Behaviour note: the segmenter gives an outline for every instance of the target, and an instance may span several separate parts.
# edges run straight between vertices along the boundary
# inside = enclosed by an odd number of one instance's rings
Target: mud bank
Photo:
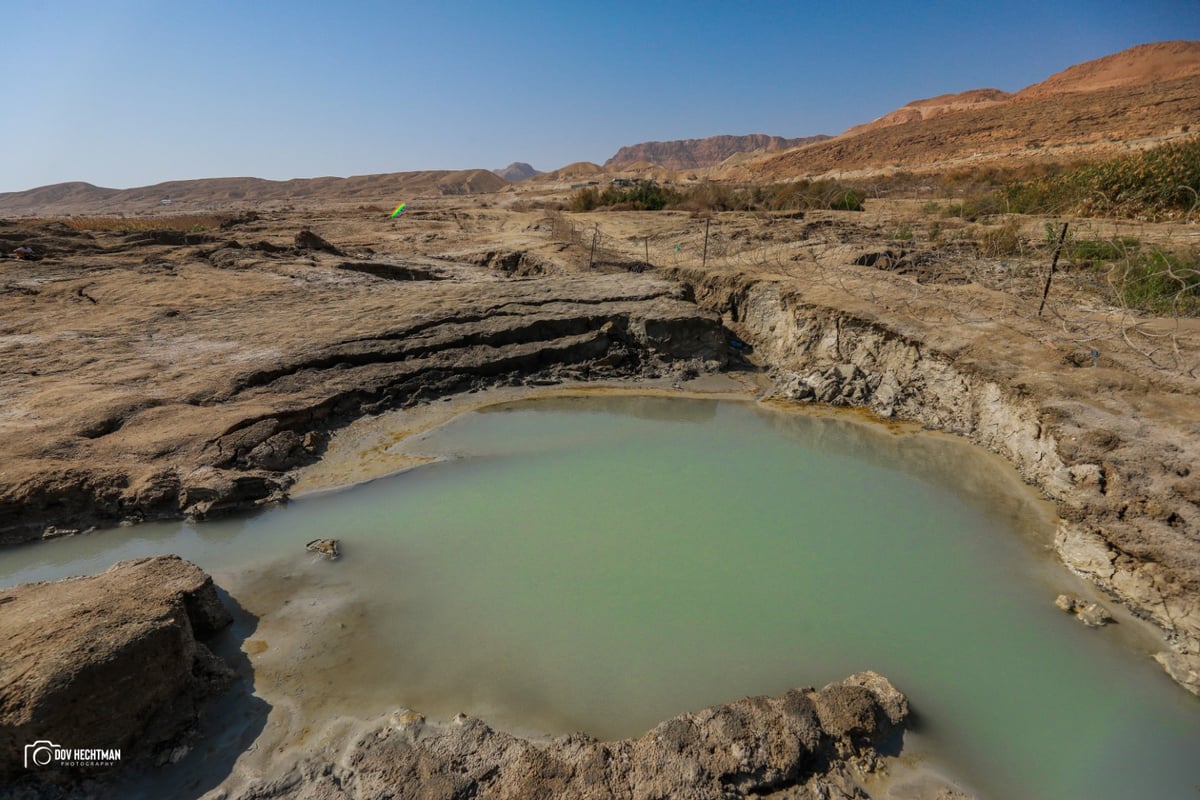
[[[778,698],[753,697],[668,719],[640,738],[600,743],[581,734],[536,742],[494,730],[480,720],[461,715],[448,723],[430,723],[416,711],[398,710],[381,726],[364,735],[337,761],[311,757],[301,760],[280,778],[256,781],[227,796],[244,800],[276,798],[455,797],[502,798],[550,797],[595,800],[626,797],[666,797],[717,798],[813,796],[822,797],[863,797],[864,786],[878,784],[886,771],[882,755],[894,753],[909,713],[906,698],[883,677],[867,671],[818,689],[795,689]]]
[[[29,789],[30,796],[55,796],[54,786],[64,787],[119,766],[167,763],[177,749],[184,749],[204,705],[235,682],[234,671],[203,643],[232,621],[210,577],[191,563],[172,555],[122,561],[99,575],[17,586],[0,591],[0,636],[8,650],[0,668],[0,781]],[[99,755],[72,756],[78,747]]]
[[[25,265],[0,291],[0,383],[7,395],[0,423],[6,454],[0,469],[0,545],[151,519],[205,517],[286,498],[295,468],[320,458],[329,432],[361,416],[494,386],[539,386],[574,380],[694,375],[719,369],[728,357],[726,338],[715,315],[698,312],[675,285],[648,276],[599,274],[522,278],[460,262],[382,257],[351,245],[325,249],[263,240],[253,247],[227,242],[98,235],[63,239],[55,257]],[[228,232],[249,239],[277,229],[250,222]]]
[[[991,325],[973,326],[936,314],[900,316],[864,302],[858,293],[825,291],[793,281],[765,280],[738,274],[678,270],[673,273],[703,309],[720,313],[726,324],[754,348],[755,360],[771,370],[772,397],[866,408],[882,417],[907,419],[962,436],[1008,459],[1024,478],[1055,503],[1060,519],[1053,546],[1065,564],[1164,632],[1169,648],[1154,656],[1175,681],[1200,695],[1200,498],[1200,478],[1190,469],[1200,451],[1199,433],[1187,410],[1197,408],[1196,387],[1138,374],[1135,367],[1108,358],[1104,368],[1081,369],[1077,353],[1047,344],[1044,331],[1031,331],[1022,336],[995,336]]]

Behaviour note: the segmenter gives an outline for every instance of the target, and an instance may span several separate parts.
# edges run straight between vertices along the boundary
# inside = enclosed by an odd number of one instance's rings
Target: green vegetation
[[[1173,219],[1200,212],[1200,138],[1182,143],[1170,144],[1136,154],[1080,167],[1060,174],[1018,182],[999,193],[1011,211],[1017,213],[1072,213],[1087,216],[1119,216],[1155,219]]]
[[[1129,258],[1113,262],[1111,277],[1115,292],[1126,306],[1161,314],[1200,315],[1200,271],[1195,252],[1188,256],[1153,248]]]
[[[570,210],[574,212],[590,211],[602,207],[618,210],[643,210],[658,211],[682,201],[684,196],[678,191],[654,182],[639,182],[633,186],[623,187],[611,186],[601,190],[596,187],[587,187],[579,190],[571,197]]]
[[[614,186],[604,188],[588,187],[579,190],[571,197],[570,210],[577,212],[603,208],[613,210],[683,210],[697,212],[736,211],[778,211],[820,209],[861,211],[866,192],[831,181],[803,181],[755,186],[741,186],[708,182],[682,187],[673,187],[647,181],[624,187]]]
[[[1069,235],[1063,246],[1062,258],[1074,269],[1091,270],[1104,276],[1111,288],[1113,300],[1127,307],[1154,313],[1189,315],[1200,314],[1200,269],[1197,252],[1185,253],[1172,251],[1156,246],[1145,246],[1137,237],[1122,237],[1110,239],[1075,239]],[[1047,225],[1047,243],[1052,246],[1057,243],[1056,235],[1051,239],[1051,226]]]

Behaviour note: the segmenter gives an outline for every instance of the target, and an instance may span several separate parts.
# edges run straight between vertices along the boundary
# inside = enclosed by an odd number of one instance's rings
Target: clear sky
[[[176,179],[244,175],[276,179],[425,169],[496,168],[521,160],[547,171],[576,160],[604,161],[622,145],[646,141],[758,132],[786,136],[835,134],[915,99],[984,86],[1016,91],[1068,66],[1153,40],[1200,39],[1200,0],[1035,0],[1031,2],[788,2],[765,0],[478,2],[207,0],[0,0],[4,45],[0,55],[0,193],[75,179],[120,188]]]

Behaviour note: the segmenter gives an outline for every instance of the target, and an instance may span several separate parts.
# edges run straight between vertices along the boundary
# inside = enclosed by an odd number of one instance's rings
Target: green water
[[[745,404],[644,398],[547,400],[465,415],[408,447],[455,457],[425,468],[238,520],[200,524],[142,526],[0,553],[0,584],[95,571],[133,555],[175,551],[205,567],[266,624],[272,611],[253,599],[272,575],[301,586],[330,585],[361,600],[361,629],[324,658],[350,685],[329,690],[349,711],[382,711],[401,703],[438,717],[464,711],[525,731],[586,731],[602,738],[637,735],[669,716],[743,696],[825,683],[862,669],[879,670],[909,696],[918,724],[905,745],[942,763],[987,799],[1200,797],[1200,702],[1177,687],[1144,655],[1130,625],[1090,631],[1053,608],[1056,593],[1082,587],[1047,555],[1053,525],[1044,505],[999,460],[945,437],[897,433],[844,416],[791,415]],[[330,565],[302,553],[302,543],[319,535],[342,539],[345,557]]]

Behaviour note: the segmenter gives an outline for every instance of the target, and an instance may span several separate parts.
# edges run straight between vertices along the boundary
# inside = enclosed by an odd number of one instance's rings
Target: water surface
[[[1089,631],[1052,607],[1057,592],[1087,590],[1047,556],[1053,521],[1046,506],[1000,460],[950,438],[894,431],[844,415],[795,415],[741,403],[630,397],[538,401],[466,415],[406,446],[451,460],[246,518],[195,525],[150,525],[7,551],[0,559],[4,584],[99,570],[130,556],[175,551],[209,569],[260,621],[263,648],[282,648],[305,669],[265,665],[256,673],[258,692],[271,701],[273,687],[317,716],[337,710],[368,715],[402,704],[442,717],[463,711],[524,731],[563,733],[580,729],[603,738],[637,735],[671,715],[744,696],[824,683],[865,668],[882,672],[907,694],[919,720],[911,748],[948,764],[974,789],[990,798],[1194,798],[1200,778],[1200,703],[1170,682],[1143,653],[1132,625]],[[316,562],[301,546],[319,535],[342,539],[345,557],[336,563]],[[306,619],[320,620],[302,647],[283,633]],[[311,678],[299,688],[285,683],[292,671]],[[329,612],[331,596],[347,603]]]

